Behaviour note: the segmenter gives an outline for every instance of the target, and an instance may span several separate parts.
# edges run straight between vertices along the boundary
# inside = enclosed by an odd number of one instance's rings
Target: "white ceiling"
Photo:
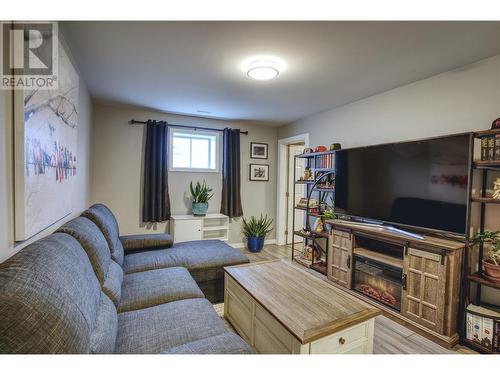
[[[216,118],[269,121],[277,125],[293,121],[311,114],[341,105],[477,61],[500,53],[500,23],[496,22],[63,22],[62,30],[93,97],[99,100],[137,105],[162,111]],[[273,55],[285,60],[287,67],[277,79],[265,82],[249,80],[241,68],[242,61],[252,55]]]

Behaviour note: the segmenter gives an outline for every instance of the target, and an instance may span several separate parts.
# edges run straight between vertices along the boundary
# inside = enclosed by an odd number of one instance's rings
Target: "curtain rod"
[[[169,126],[182,128],[193,129],[207,130],[214,131],[218,131],[222,132],[224,130],[222,129],[203,127],[193,126],[181,125],[171,124],[167,123]],[[140,121],[132,119],[129,122],[130,125],[139,124],[145,124],[148,122],[146,121]],[[248,135],[248,131],[240,131],[240,134]]]

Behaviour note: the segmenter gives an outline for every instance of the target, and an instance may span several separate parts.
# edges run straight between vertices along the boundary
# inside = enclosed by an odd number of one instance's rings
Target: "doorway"
[[[293,235],[294,230],[300,230],[304,223],[304,212],[301,210],[294,210],[294,208],[304,193],[302,185],[295,185],[294,176],[294,171],[296,178],[303,175],[304,167],[303,159],[298,159],[294,169],[294,156],[303,152],[304,148],[309,146],[309,134],[303,134],[296,136],[278,140],[278,180],[277,203],[277,211],[276,230],[277,236],[276,241],[278,245],[287,245],[293,242],[301,242],[301,238]],[[295,222],[295,228],[293,227]]]
[[[298,158],[295,162],[295,156],[301,154],[305,147],[303,142],[301,143],[288,145],[288,174],[287,178],[288,182],[288,186],[286,194],[287,200],[287,220],[285,233],[286,237],[286,244],[291,245],[293,241],[295,243],[302,242],[302,238],[293,234],[293,232],[302,229],[304,222],[304,210],[294,210],[301,198],[304,197],[304,189],[305,185],[301,184],[295,185],[295,180],[304,175],[304,159]]]

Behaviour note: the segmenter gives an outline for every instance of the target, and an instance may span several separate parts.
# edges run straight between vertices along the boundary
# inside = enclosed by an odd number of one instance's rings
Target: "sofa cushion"
[[[115,262],[111,260],[109,267],[102,289],[106,295],[110,298],[117,308],[118,308],[121,298],[121,294],[123,279],[123,271],[119,265]]]
[[[125,252],[150,250],[170,248],[173,244],[173,240],[170,234],[139,234],[137,235],[132,235],[120,236],[120,239],[124,248]]]
[[[102,204],[95,204],[81,214],[82,216],[92,220],[100,229],[107,241],[113,259],[121,266],[123,263],[124,253],[123,246],[119,238],[119,229],[118,224],[114,215],[109,208]]]
[[[100,295],[100,286],[87,256],[77,240],[68,234],[56,233],[31,244],[0,265],[0,353],[89,353],[91,332],[96,318]]]
[[[84,217],[78,217],[68,222],[58,229],[57,232],[66,233],[72,236],[78,240],[88,256],[91,264],[99,281],[102,285],[106,276],[111,258],[109,247],[105,237],[94,222]]]
[[[121,298],[118,311],[122,312],[146,308],[177,300],[192,298],[203,298],[204,296],[202,292],[186,268],[174,267],[125,275],[123,279]]]
[[[123,268],[124,273],[128,274],[147,271],[155,269],[159,269],[178,266],[184,266],[180,264],[177,264],[174,258],[169,254],[176,246],[175,244],[171,249],[153,250],[145,252],[129,254],[125,255],[124,259]]]
[[[101,292],[100,301],[97,312],[97,315],[93,330],[90,337],[90,353],[105,354],[114,353],[117,333],[118,317],[116,308],[112,301],[107,297],[105,293]]]
[[[141,272],[147,270],[178,266],[187,268],[197,282],[216,279],[218,271],[221,278],[223,267],[231,265],[240,264],[249,262],[248,258],[238,250],[233,248],[222,241],[218,240],[204,240],[202,241],[192,241],[175,244],[172,248],[163,250],[157,250],[140,253],[126,255],[123,266],[124,272],[127,273]]]
[[[206,338],[204,339],[194,341],[168,349],[161,354],[253,354],[254,352],[250,346],[239,336],[233,333],[223,333],[223,334]]]
[[[116,353],[140,353],[149,354],[160,353],[174,347],[205,338],[225,333],[223,321],[217,314],[209,301],[205,299],[196,298],[176,301],[144,309],[136,310],[118,314],[118,333],[116,349]]]

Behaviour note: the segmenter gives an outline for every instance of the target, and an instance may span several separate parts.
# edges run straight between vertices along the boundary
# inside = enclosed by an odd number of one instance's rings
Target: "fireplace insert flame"
[[[354,289],[367,296],[398,311],[401,309],[402,277],[402,270],[383,263],[357,256],[355,256],[354,277]]]

